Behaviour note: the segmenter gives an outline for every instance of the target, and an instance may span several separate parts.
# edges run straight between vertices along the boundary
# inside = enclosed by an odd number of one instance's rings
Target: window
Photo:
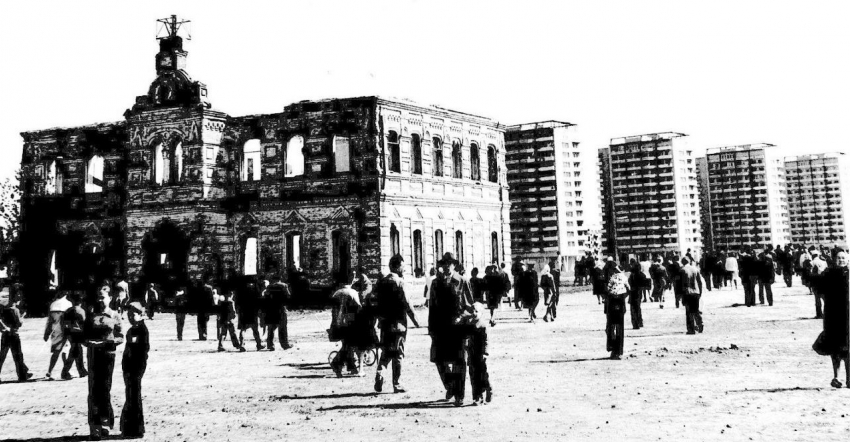
[[[491,258],[493,263],[496,263],[500,261],[498,236],[497,232],[491,232]]]
[[[389,170],[392,172],[401,173],[401,167],[400,150],[398,134],[394,131],[389,131],[387,138],[388,149],[390,157],[389,160]]]
[[[174,184],[180,182],[182,178],[183,164],[183,152],[182,143],[178,143],[174,148],[172,159],[170,163],[171,170],[170,173],[170,183]]]
[[[414,134],[411,136],[412,146],[412,174],[422,174],[422,161],[421,140],[419,134]]]
[[[331,237],[332,269],[340,278],[348,278],[350,252],[348,242],[343,232],[337,230],[331,232]]]
[[[268,157],[274,157],[277,153],[277,148],[273,146],[271,146],[265,148],[265,156]]]
[[[49,279],[48,284],[57,287],[59,286],[59,271],[57,267],[57,261],[56,250],[52,250],[48,253],[50,253],[49,267],[48,271]]]
[[[257,241],[257,237],[250,237],[245,239],[244,252],[244,259],[243,274],[247,276],[253,276],[257,274],[257,257],[258,259]]]
[[[463,254],[464,250],[463,243],[463,235],[462,231],[458,230],[455,234],[455,250],[456,258],[461,264],[465,263]]]
[[[285,245],[286,251],[286,262],[287,268],[297,267],[301,267],[301,259],[302,237],[301,232],[291,232],[286,235],[286,241]]]
[[[444,172],[443,163],[443,153],[442,142],[440,138],[434,137],[432,141],[433,146],[433,176],[443,176]]]
[[[488,175],[489,181],[494,183],[498,182],[498,169],[495,146],[489,145],[487,151],[488,171]]]
[[[85,193],[93,193],[102,192],[103,188],[103,173],[104,161],[102,156],[96,155],[90,158],[87,164],[86,171]]]
[[[303,149],[304,149],[304,139],[300,136],[293,136],[287,144],[285,159],[285,177],[294,177],[304,175],[304,165],[305,161]]]
[[[579,146],[579,142],[572,142],[572,147],[574,148],[578,148]]]
[[[480,181],[480,166],[479,149],[477,144],[473,143],[472,142],[470,150],[471,174],[471,179],[474,181]]]
[[[415,230],[413,233],[413,256],[414,274],[418,277],[424,274],[424,250],[422,240],[422,235],[420,230]]]
[[[153,154],[154,163],[153,174],[153,182],[156,184],[162,185],[168,182],[168,176],[170,172],[169,159],[167,150],[162,143],[161,143],[154,147]]]
[[[334,162],[335,172],[339,173],[344,172],[350,172],[350,140],[346,137],[334,137],[333,147],[334,151]]]
[[[210,160],[214,160],[215,150],[214,148],[209,148],[209,147],[205,149],[205,159]]]
[[[579,158],[580,156],[580,152],[572,152],[572,157],[575,158]]]
[[[57,162],[54,160],[47,165],[45,172],[45,192],[50,195],[62,194],[63,175],[57,166]]]
[[[241,181],[249,181],[247,182],[259,181],[261,177],[261,169],[260,165],[261,153],[260,139],[253,139],[246,142],[243,147],[243,152],[242,169],[240,173],[240,177]]]
[[[396,224],[391,224],[390,231],[391,256],[399,255],[401,252],[400,239],[400,235],[398,230],[395,225]]]
[[[443,234],[442,230],[437,229],[434,233],[434,256],[435,260],[440,260],[444,254],[443,241]]]
[[[452,145],[452,177],[458,179],[462,178],[462,168],[463,168],[461,147],[459,142],[455,141]]]

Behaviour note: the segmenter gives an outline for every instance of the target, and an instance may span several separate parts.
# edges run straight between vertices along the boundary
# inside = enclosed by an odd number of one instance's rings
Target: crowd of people
[[[275,338],[282,349],[291,349],[287,327],[287,312],[294,288],[275,275],[267,280],[250,277],[231,278],[222,286],[207,278],[173,286],[171,296],[163,297],[163,288],[151,283],[132,294],[126,281],[100,283],[95,295],[86,301],[79,293],[58,291],[46,321],[44,339],[51,347],[46,379],[53,379],[53,372],[67,344],[68,352],[61,365],[61,380],[71,380],[74,365],[80,378],[88,377],[89,425],[93,439],[105,436],[115,423],[111,402],[111,384],[117,348],[124,343],[122,368],[125,384],[125,403],[120,421],[122,434],[133,438],[144,434],[141,385],[150,346],[145,320],[153,320],[164,303],[174,312],[177,341],[182,339],[187,314],[196,314],[199,341],[207,340],[209,316],[215,314],[218,351],[225,351],[223,341],[229,338],[235,351],[246,352],[244,336],[249,329],[258,350],[275,351]],[[780,275],[789,288],[796,274],[816,300],[815,317],[823,319],[823,330],[812,349],[831,358],[834,370],[833,387],[843,386],[837,375],[843,360],[846,373],[846,386],[850,387],[848,311],[848,256],[844,250],[786,245],[757,251],[744,247],[738,252],[710,251],[695,259],[690,250],[685,255],[645,256],[622,265],[612,257],[584,256],[576,265],[576,285],[589,284],[606,317],[606,345],[611,359],[620,359],[624,352],[624,317],[628,308],[633,329],[643,328],[642,303],[657,303],[661,309],[671,294],[676,308],[684,306],[687,335],[705,331],[699,304],[704,291],[743,287],[745,306],[756,306],[755,286],[759,287],[760,304],[774,305],[772,286]],[[528,321],[534,324],[542,293],[546,322],[556,320],[561,289],[560,272],[554,259],[537,273],[532,262],[517,261],[507,273],[505,263],[486,266],[483,278],[476,267],[468,274],[451,253],[446,253],[428,273],[423,294],[428,311],[427,326],[431,342],[430,355],[445,391],[445,400],[464,405],[466,378],[469,374],[473,405],[488,404],[494,396],[488,373],[488,327],[497,326],[496,312],[506,301],[518,310],[527,309]],[[389,273],[374,282],[359,268],[334,291],[329,339],[342,345],[330,364],[335,375],[363,376],[363,353],[374,350],[378,361],[373,389],[383,391],[386,371],[390,369],[393,392],[406,392],[401,380],[408,326],[421,326],[405,292],[403,258],[397,254],[389,260]],[[0,366],[11,351],[20,382],[30,380],[33,376],[24,361],[18,331],[22,324],[19,295],[0,310]],[[131,327],[124,333],[125,315]]]

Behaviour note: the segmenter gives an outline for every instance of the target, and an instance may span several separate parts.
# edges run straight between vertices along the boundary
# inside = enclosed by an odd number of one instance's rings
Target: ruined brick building
[[[329,288],[360,265],[374,278],[385,272],[390,257],[399,252],[416,275],[423,275],[445,250],[455,253],[468,268],[510,259],[509,207],[504,160],[504,126],[486,118],[440,108],[375,97],[304,101],[286,106],[281,113],[232,117],[209,106],[206,85],[191,79],[185,69],[187,55],[175,25],[159,42],[155,81],[118,122],[23,133],[22,178],[22,226],[19,277],[29,292],[38,293],[53,279],[66,288],[83,288],[106,277],[121,277],[168,286],[205,275],[223,280],[232,275],[269,275],[300,265],[315,288]]]

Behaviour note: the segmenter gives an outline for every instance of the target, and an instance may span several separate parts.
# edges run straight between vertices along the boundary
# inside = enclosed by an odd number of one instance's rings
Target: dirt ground
[[[176,341],[174,316],[165,313],[148,322],[153,346],[143,387],[148,440],[370,440],[542,440],[560,436],[569,440],[782,440],[838,440],[850,436],[850,388],[832,389],[830,359],[816,355],[810,348],[822,326],[814,317],[814,301],[796,279],[794,289],[775,284],[775,306],[743,307],[743,291],[714,291],[703,295],[704,334],[685,336],[684,308],[676,309],[669,296],[663,309],[653,303],[643,303],[645,328],[636,331],[627,326],[624,360],[606,360],[603,312],[587,290],[563,295],[557,322],[528,324],[522,313],[503,305],[497,326],[490,329],[490,375],[494,390],[494,401],[486,406],[470,406],[471,394],[467,386],[467,404],[459,409],[438,400],[445,396],[434,366],[428,361],[430,340],[425,328],[410,329],[402,378],[407,394],[373,393],[374,366],[367,369],[365,377],[335,378],[327,362],[328,353],[338,346],[326,340],[329,312],[292,312],[290,331],[295,347],[287,351],[257,352],[246,342],[249,351],[217,353],[215,341]],[[0,399],[0,439],[76,438],[86,435],[86,380],[15,383],[11,357],[1,372]],[[43,376],[48,362],[48,346],[42,341],[43,319],[26,319],[22,332],[26,362],[37,377]],[[117,416],[125,399],[120,367],[116,367],[112,397]],[[426,324],[427,309],[416,308],[417,319]],[[194,320],[187,320],[187,336],[194,337]]]

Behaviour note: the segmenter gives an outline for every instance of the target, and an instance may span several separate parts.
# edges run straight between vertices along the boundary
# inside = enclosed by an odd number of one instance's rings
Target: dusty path
[[[491,330],[490,374],[495,393],[493,404],[482,407],[469,406],[470,394],[467,386],[467,406],[458,409],[436,401],[444,395],[435,368],[428,362],[429,339],[424,328],[410,330],[402,379],[408,394],[373,393],[374,366],[361,378],[335,379],[327,363],[327,354],[337,346],[325,339],[329,312],[298,312],[290,325],[296,348],[286,351],[256,352],[250,344],[248,353],[216,353],[215,341],[175,341],[174,316],[162,314],[148,323],[152,338],[152,352],[143,388],[149,440],[369,440],[552,440],[559,435],[571,440],[788,440],[838,440],[850,436],[850,389],[830,389],[831,369],[828,358],[817,356],[810,348],[822,325],[814,317],[813,298],[798,286],[789,289],[774,285],[776,306],[740,307],[742,291],[708,292],[703,299],[705,334],[685,336],[684,309],[675,309],[668,298],[664,310],[651,303],[644,304],[644,330],[631,331],[627,314],[626,355],[622,361],[605,360],[604,316],[594,297],[587,292],[564,295],[557,322],[525,324],[522,313],[502,306],[500,323]],[[76,379],[67,381],[0,384],[0,439],[56,438],[86,434],[86,381]],[[48,360],[47,346],[40,340],[44,320],[30,318],[23,327],[25,359],[37,377],[43,376]],[[113,386],[113,404],[118,414],[124,401],[123,382],[117,366]],[[5,382],[14,378],[13,364],[8,360],[0,376]],[[186,335],[193,336],[194,320],[187,320]],[[427,309],[416,309],[421,322],[426,323]]]

